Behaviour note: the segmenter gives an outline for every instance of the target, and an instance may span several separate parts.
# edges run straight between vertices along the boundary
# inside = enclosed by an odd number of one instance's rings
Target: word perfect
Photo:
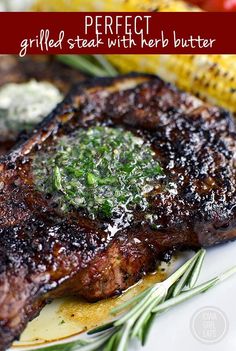
[[[138,15],[134,16],[130,15],[126,15],[120,14],[122,15],[114,15],[116,16],[107,15],[85,16],[85,34],[88,35],[94,33],[94,30],[97,35],[129,35],[134,34],[138,35],[145,34],[149,34],[149,30],[151,15]]]

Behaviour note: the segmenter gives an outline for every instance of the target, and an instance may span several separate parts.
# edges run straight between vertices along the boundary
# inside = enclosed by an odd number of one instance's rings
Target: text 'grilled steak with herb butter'
[[[173,250],[207,246],[233,239],[236,235],[236,212],[235,167],[236,135],[232,118],[225,110],[207,105],[167,84],[157,77],[145,75],[132,75],[111,79],[96,79],[78,85],[69,95],[42,123],[28,140],[19,145],[1,161],[0,186],[0,350],[6,349],[20,334],[29,320],[37,314],[49,298],[72,294],[81,295],[90,300],[96,300],[117,294],[136,282],[147,272],[155,270],[159,259],[167,259]]]

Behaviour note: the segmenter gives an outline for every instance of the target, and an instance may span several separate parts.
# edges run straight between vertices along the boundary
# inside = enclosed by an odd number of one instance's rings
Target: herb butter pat
[[[6,129],[17,130],[31,128],[43,119],[47,114],[51,112],[56,105],[58,103],[62,100],[62,96],[57,88],[49,82],[37,82],[33,80],[26,83],[15,84],[13,83],[7,84],[0,88],[0,126]]]
[[[150,145],[132,133],[121,128],[112,128],[100,126],[77,130],[72,137],[65,136],[59,139],[53,151],[39,152],[33,162],[33,171],[37,189],[45,193],[51,193],[59,204],[61,209],[67,211],[72,206],[77,209],[82,209],[92,218],[98,217],[109,218],[120,215],[125,211],[132,211],[138,206],[142,211],[148,207],[147,194],[154,190],[163,174],[161,166],[155,158],[155,154]]]

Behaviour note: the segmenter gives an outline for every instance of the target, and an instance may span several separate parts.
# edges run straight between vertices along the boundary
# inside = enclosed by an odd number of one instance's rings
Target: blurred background
[[[183,2],[190,4],[208,11],[236,11],[236,0],[160,0],[144,0],[141,4],[134,0],[125,1],[123,0],[112,0],[108,1],[102,0],[47,0],[49,1],[41,0],[0,0],[0,11],[23,11],[31,9],[35,10],[37,9],[41,11],[81,11],[83,6],[85,10],[95,10],[99,11],[105,8],[112,10],[113,6],[116,11],[125,11],[122,6],[126,6],[126,10],[134,11],[141,7],[146,8],[154,8],[170,7],[169,10],[174,6],[181,11],[185,10],[185,5]]]

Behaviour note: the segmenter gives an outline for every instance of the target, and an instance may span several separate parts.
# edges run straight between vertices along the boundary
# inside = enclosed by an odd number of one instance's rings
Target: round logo
[[[226,314],[218,308],[209,306],[211,307],[206,307],[202,308],[196,312],[193,316],[191,320],[191,329],[192,333],[197,340],[203,343],[207,344],[218,343],[224,338],[227,333],[228,329],[228,320]]]

